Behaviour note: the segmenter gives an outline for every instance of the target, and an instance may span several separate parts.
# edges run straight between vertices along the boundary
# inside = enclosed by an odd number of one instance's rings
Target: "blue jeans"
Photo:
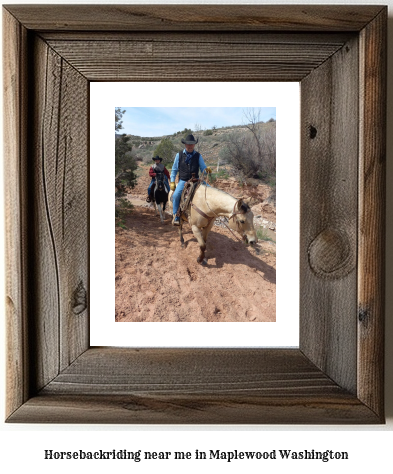
[[[173,194],[173,198],[172,202],[173,206],[173,214],[176,214],[179,207],[182,191],[183,191],[186,181],[180,179],[175,190]]]
[[[179,207],[182,192],[187,181],[181,180],[180,179],[175,190],[172,197],[173,210],[173,214],[176,214]],[[208,186],[209,186],[204,180],[203,183],[204,184]]]

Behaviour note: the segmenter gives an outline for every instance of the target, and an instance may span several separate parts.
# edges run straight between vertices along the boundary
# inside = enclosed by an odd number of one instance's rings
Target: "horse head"
[[[159,171],[157,172],[156,173],[156,190],[160,191],[164,191],[164,185],[165,187],[164,180],[164,173]]]
[[[242,235],[243,240],[247,243],[253,244],[257,243],[258,239],[254,228],[253,219],[254,215],[250,208],[250,204],[251,198],[245,199],[241,197],[236,202],[233,213],[229,221],[229,227],[235,230]]]

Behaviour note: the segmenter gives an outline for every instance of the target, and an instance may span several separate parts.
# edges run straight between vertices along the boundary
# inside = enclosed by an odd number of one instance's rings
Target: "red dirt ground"
[[[199,253],[199,246],[188,224],[182,226],[186,247],[181,249],[177,227],[171,226],[171,216],[167,214],[163,225],[153,208],[143,203],[149,181],[148,176],[142,176],[128,197],[135,205],[133,211],[125,221],[127,229],[116,227],[116,321],[133,322],[148,321],[152,322],[169,321],[218,322],[275,321],[276,305],[276,256],[275,243],[259,241],[254,249],[239,241],[224,227],[214,226],[207,240],[207,266],[199,265],[196,260]],[[262,204],[266,197],[267,188],[252,186],[240,192],[244,195],[255,196],[254,217],[262,215],[264,219],[275,222],[275,211],[271,206]],[[215,185],[236,196],[240,195],[236,182],[229,180]]]

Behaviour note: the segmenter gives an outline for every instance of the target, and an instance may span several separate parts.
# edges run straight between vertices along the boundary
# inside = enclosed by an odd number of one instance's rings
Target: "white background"
[[[300,92],[298,83],[192,83],[193,94],[198,98],[198,107],[276,107],[277,131],[277,321],[273,323],[213,323],[116,323],[114,318],[115,302],[115,264],[113,214],[113,189],[105,185],[114,174],[114,141],[113,112],[115,107],[169,107],[183,106],[182,99],[189,91],[189,83],[96,83],[90,85],[90,120],[91,138],[90,193],[91,199],[90,230],[91,234],[90,273],[90,299],[91,315],[90,324],[91,346],[162,347],[298,347],[298,326],[299,316],[295,309],[299,307],[299,175],[300,169],[299,148]],[[103,300],[102,294],[109,295]]]
[[[97,473],[107,473],[108,469],[115,469],[117,473],[164,471],[177,472],[200,472],[202,464],[203,472],[238,472],[242,468],[251,473],[261,473],[265,469],[289,469],[294,473],[334,472],[347,474],[348,472],[367,473],[371,472],[390,473],[393,468],[391,449],[393,442],[393,335],[392,311],[393,305],[393,267],[392,263],[393,231],[392,211],[393,207],[393,195],[391,187],[393,180],[393,135],[388,132],[388,148],[387,241],[386,344],[386,402],[387,424],[383,426],[194,426],[129,426],[83,425],[73,426],[55,425],[45,426],[0,424],[0,467],[3,471],[53,473],[84,472],[91,468]],[[187,451],[216,449],[227,450],[241,450],[304,449],[348,451],[350,456],[349,461],[323,463],[319,461],[282,461],[278,462],[260,461],[249,462],[241,461],[226,463],[222,461],[155,461],[136,463],[121,461],[43,461],[43,449],[65,450],[110,450],[114,448],[132,450],[141,449],[147,451]],[[382,2],[373,0],[348,2],[324,1],[317,3],[389,4],[389,22],[388,131],[393,129],[392,103],[393,25],[392,16],[393,0]],[[284,2],[269,0],[268,4],[299,3],[315,3],[307,0],[300,2]],[[59,3],[111,3],[85,0],[81,2],[64,1]],[[5,355],[4,349],[1,353],[0,369],[4,369]],[[263,2],[226,2],[214,1],[221,4],[237,3],[260,4]],[[4,407],[4,386],[0,390],[0,404]],[[2,341],[4,341],[4,322],[0,326]],[[112,3],[145,3],[147,2],[124,2],[118,0]],[[177,3],[168,0],[156,3]],[[187,4],[208,2],[195,2],[188,0]],[[10,0],[6,3],[23,3]],[[1,293],[4,285],[0,285]],[[0,300],[5,301],[2,294]],[[1,230],[0,238],[4,237]]]

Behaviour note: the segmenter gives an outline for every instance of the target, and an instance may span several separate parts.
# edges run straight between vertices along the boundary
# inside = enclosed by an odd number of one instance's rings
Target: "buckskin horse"
[[[183,213],[180,220],[179,233],[181,245],[184,249],[184,239],[182,233],[182,226],[184,221],[188,221],[200,247],[200,253],[196,261],[201,264],[206,264],[205,256],[206,246],[208,235],[214,224],[215,219],[222,216],[228,218],[228,226],[239,233],[245,242],[253,245],[258,241],[253,222],[253,214],[249,206],[250,198],[246,199],[234,197],[224,191],[201,183],[197,188],[186,215]],[[172,193],[171,191],[169,198],[170,199]]]
[[[163,172],[156,171],[156,180],[154,184],[153,183],[154,188],[151,194],[152,199],[157,215],[159,210],[161,222],[164,223],[164,213],[166,205],[168,201],[168,191],[166,190],[164,174]]]

